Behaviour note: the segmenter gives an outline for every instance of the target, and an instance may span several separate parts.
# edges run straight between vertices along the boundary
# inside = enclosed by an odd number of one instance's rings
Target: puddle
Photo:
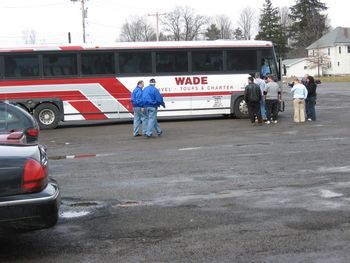
[[[60,218],[67,219],[73,219],[90,215],[98,211],[98,209],[103,208],[106,204],[102,202],[96,201],[83,201],[71,199],[67,198],[69,199],[63,199],[61,204],[60,211]]]

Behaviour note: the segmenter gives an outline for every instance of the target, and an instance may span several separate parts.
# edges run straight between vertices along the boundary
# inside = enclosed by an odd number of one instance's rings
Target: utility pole
[[[71,0],[72,2],[76,2],[80,1],[81,3],[81,11],[82,22],[83,38],[83,43],[86,43],[86,21],[85,21],[87,17],[87,8],[85,8],[85,1],[88,1],[86,0]]]
[[[148,16],[155,16],[156,18],[156,41],[159,41],[159,16],[164,15],[166,15],[166,13],[159,13],[158,11],[154,14],[148,14]]]

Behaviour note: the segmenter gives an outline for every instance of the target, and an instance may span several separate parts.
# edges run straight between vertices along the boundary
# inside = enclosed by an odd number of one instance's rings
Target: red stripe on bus
[[[120,81],[113,77],[111,78],[70,78],[54,79],[36,80],[32,80],[8,81],[0,82],[0,90],[2,86],[18,86],[39,85],[75,84],[99,84],[112,96],[116,99],[130,112],[132,111],[132,106],[130,97],[131,93]]]
[[[101,120],[108,119],[95,105],[82,94],[78,91],[48,91],[46,92],[30,92],[12,93],[0,94],[0,99],[7,100],[25,99],[46,98],[58,98],[62,100],[62,101],[66,101],[70,103],[78,112],[84,116],[84,118],[88,120],[97,119]]]

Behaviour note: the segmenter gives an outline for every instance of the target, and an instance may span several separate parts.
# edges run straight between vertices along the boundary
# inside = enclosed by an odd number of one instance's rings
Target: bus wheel
[[[248,112],[248,108],[243,96],[241,96],[236,99],[236,100],[233,107],[234,107],[233,111],[235,116],[239,119],[248,118],[249,116]]]
[[[34,116],[38,123],[41,129],[53,129],[57,127],[59,120],[59,112],[58,108],[54,105],[50,103],[42,103],[44,104],[40,104],[35,108],[34,112]]]

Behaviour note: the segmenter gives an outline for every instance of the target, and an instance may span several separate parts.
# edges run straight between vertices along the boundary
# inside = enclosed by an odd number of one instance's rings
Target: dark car
[[[18,106],[6,102],[0,101],[0,134],[6,134],[17,131],[21,131],[25,135],[27,143],[38,143],[39,127],[35,119],[27,112]]]
[[[60,193],[58,185],[54,180],[48,178],[48,160],[45,148],[39,144],[23,144],[19,143],[13,144],[6,143],[6,144],[0,142],[0,229],[11,230],[13,229],[21,231],[36,230],[50,227],[56,224],[59,215],[60,197]]]

